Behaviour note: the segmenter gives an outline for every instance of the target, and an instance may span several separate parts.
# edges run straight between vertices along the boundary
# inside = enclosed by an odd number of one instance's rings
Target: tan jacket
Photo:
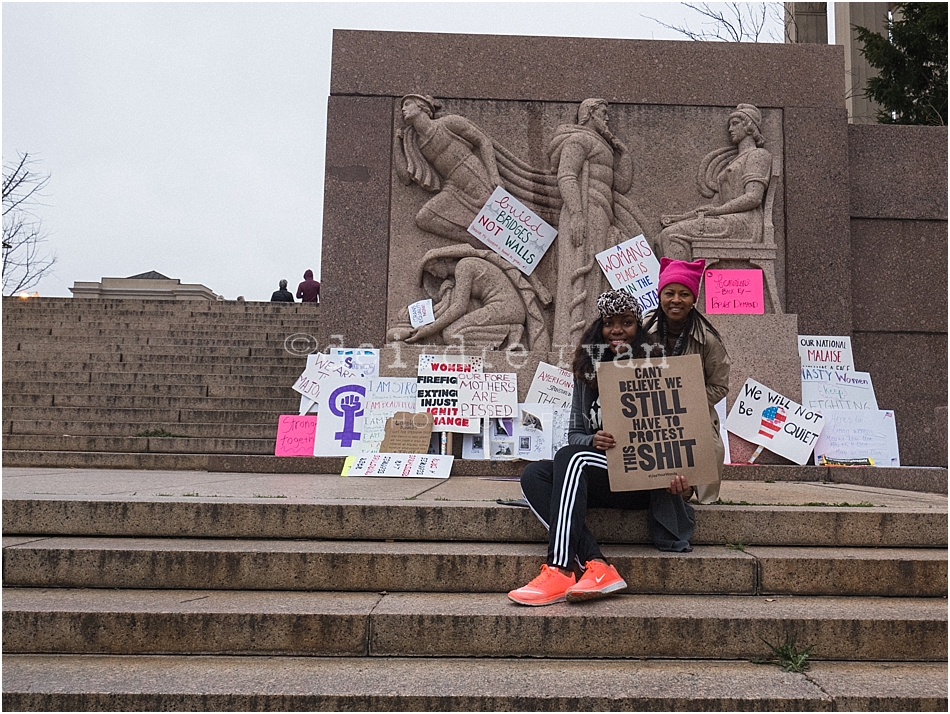
[[[702,360],[707,398],[717,457],[719,482],[721,481],[725,449],[721,440],[719,418],[714,406],[728,394],[731,365],[728,355],[720,339],[700,321],[696,320],[693,325],[692,331],[687,337],[684,354],[699,354]],[[720,486],[718,481],[712,484],[696,485],[696,497],[699,503],[707,504],[718,501]],[[659,344],[658,325],[654,322],[649,331],[651,341]],[[649,324],[655,310],[648,313],[644,318],[644,323]]]

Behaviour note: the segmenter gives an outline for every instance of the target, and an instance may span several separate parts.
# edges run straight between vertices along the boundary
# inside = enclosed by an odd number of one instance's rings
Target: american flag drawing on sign
[[[785,412],[784,408],[777,406],[772,406],[765,409],[762,413],[762,418],[760,424],[759,434],[765,436],[770,439],[773,438],[774,434],[780,431],[782,425],[786,420]]]

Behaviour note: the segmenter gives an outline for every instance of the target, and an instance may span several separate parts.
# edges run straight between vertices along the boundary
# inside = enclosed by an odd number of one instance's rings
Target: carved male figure
[[[558,265],[558,282],[555,301],[554,344],[576,344],[585,327],[588,316],[594,312],[594,303],[606,283],[594,257],[599,252],[623,240],[616,225],[614,210],[614,192],[625,194],[630,188],[632,180],[632,159],[626,146],[609,131],[607,101],[600,99],[586,99],[579,105],[576,123],[562,125],[556,130],[549,149],[551,166],[555,169],[562,202],[557,243]]]
[[[672,259],[692,260],[692,241],[704,239],[740,240],[754,243],[763,241],[763,202],[770,180],[772,168],[772,157],[769,151],[763,148],[764,140],[761,130],[762,119],[761,112],[752,104],[740,104],[729,116],[727,131],[734,146],[712,152],[704,158],[700,171],[700,190],[705,197],[716,197],[716,202],[698,207],[684,214],[662,216],[661,221],[665,227],[657,240],[662,254]]]

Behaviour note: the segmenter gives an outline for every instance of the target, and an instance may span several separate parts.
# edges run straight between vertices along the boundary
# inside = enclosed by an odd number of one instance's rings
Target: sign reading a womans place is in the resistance
[[[600,363],[597,374],[604,430],[614,436],[618,446],[606,451],[610,489],[616,491],[665,489],[674,475],[683,475],[690,485],[712,483],[718,479],[717,462],[704,382],[701,358],[696,354],[662,360],[630,360]]]

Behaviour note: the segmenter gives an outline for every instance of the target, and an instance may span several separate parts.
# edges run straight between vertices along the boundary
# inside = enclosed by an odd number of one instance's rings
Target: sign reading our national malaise
[[[841,371],[854,371],[854,365],[851,338],[846,336],[798,335],[800,357],[802,366],[814,366]]]
[[[743,386],[726,420],[726,426],[729,432],[802,465],[807,462],[826,421],[819,411],[798,404],[749,377]]]
[[[647,360],[628,360],[599,363],[597,375],[604,430],[614,436],[618,446],[606,451],[611,491],[649,490],[667,487],[675,474],[683,475],[690,485],[712,483],[718,479],[717,462],[701,361],[699,354],[668,358],[662,362]]]
[[[489,199],[476,216],[468,228],[468,232],[480,240],[514,265],[526,275],[531,275],[557,235],[557,231],[502,187],[497,186]]]

